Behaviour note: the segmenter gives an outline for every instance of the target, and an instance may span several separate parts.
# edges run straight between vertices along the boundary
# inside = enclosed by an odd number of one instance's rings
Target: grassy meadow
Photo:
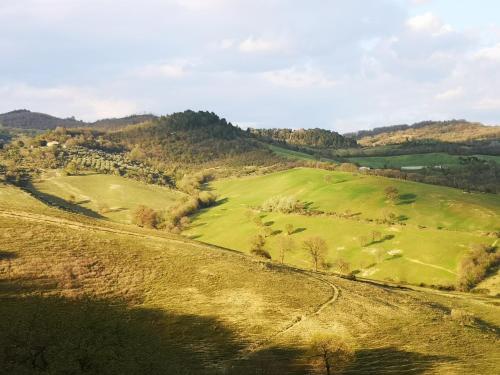
[[[292,224],[295,229],[292,236],[294,247],[285,258],[285,262],[301,267],[310,267],[311,263],[301,244],[307,237],[320,236],[327,241],[329,248],[327,262],[333,265],[339,258],[348,261],[352,270],[358,270],[360,276],[378,279],[412,283],[451,284],[455,281],[458,262],[472,245],[493,242],[485,233],[499,229],[500,200],[498,196],[485,194],[465,194],[460,190],[366,175],[302,168],[261,176],[216,181],[209,186],[219,195],[220,205],[203,211],[195,217],[191,226],[185,234],[197,240],[246,252],[250,250],[251,238],[264,230],[253,222],[252,216],[260,215],[269,234],[265,246],[274,259],[278,258],[280,238],[284,235],[286,224]],[[327,215],[308,216],[299,214],[265,213],[258,210],[264,201],[273,196],[292,196],[307,204],[312,209],[345,214],[350,218]],[[400,219],[400,225],[377,224],[375,220],[382,218],[390,212]],[[388,202],[383,191],[388,185],[398,188],[399,196],[396,202]],[[381,233],[381,238],[371,241],[374,230]]]
[[[55,170],[47,173],[38,181],[33,184],[34,193],[51,202],[70,208],[74,211],[79,211],[91,216],[101,216],[116,222],[131,223],[131,214],[138,205],[145,205],[160,210],[166,210],[184,194],[174,190],[159,186],[147,184],[137,181],[117,176],[100,174],[87,174],[75,176],[66,176]]]
[[[147,230],[61,211],[45,205],[15,187],[0,185],[0,360],[0,370],[10,374],[136,374],[146,372],[153,374],[319,374],[308,344],[314,334],[332,334],[350,344],[354,354],[353,359],[343,370],[343,374],[429,374],[498,373],[498,309],[494,299],[457,293],[452,294],[385,287],[313,273],[259,260],[240,253],[203,244],[160,231]],[[455,310],[473,313],[476,319],[465,326],[452,317]],[[239,230],[236,221],[226,233]],[[216,208],[224,211],[224,204]]]

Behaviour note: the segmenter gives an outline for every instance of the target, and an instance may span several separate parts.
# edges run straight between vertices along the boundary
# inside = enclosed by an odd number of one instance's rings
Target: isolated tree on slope
[[[315,271],[318,271],[319,266],[323,264],[328,248],[326,241],[320,237],[316,236],[306,239],[303,243],[303,248],[310,254],[313,265]]]
[[[384,190],[386,198],[393,203],[395,203],[395,202],[399,196],[399,192],[398,189],[392,186],[389,186]]]
[[[345,343],[341,338],[332,335],[318,334],[311,339],[310,346],[310,353],[313,360],[313,365],[318,368],[324,369],[326,375],[330,375],[342,371],[353,359],[353,349]]]
[[[294,244],[292,239],[288,236],[284,235],[282,235],[280,239],[279,247],[280,251],[280,261],[282,265],[284,262],[285,254],[289,252],[293,249]]]

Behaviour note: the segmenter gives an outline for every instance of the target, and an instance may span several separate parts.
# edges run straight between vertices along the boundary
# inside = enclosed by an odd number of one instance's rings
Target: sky
[[[212,111],[240,126],[306,128],[319,127],[344,132],[387,125],[459,118],[500,125],[500,1],[496,0],[98,0],[0,0],[0,112],[25,109],[89,121],[138,113],[166,114],[188,109]]]

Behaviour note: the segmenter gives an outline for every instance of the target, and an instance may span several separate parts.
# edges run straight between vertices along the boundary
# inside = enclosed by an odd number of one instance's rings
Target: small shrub
[[[457,322],[462,325],[470,325],[474,323],[474,315],[464,310],[460,309],[452,309],[450,313],[450,317],[452,320]]]

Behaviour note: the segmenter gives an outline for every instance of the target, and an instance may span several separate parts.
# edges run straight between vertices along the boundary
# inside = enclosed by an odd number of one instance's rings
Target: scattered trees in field
[[[376,230],[372,231],[372,242],[376,242],[381,240],[382,238],[382,233],[378,231],[374,231]]]
[[[313,236],[315,237],[310,237],[303,242],[303,247],[310,255],[314,270],[318,271],[319,268],[324,266],[325,258],[327,254],[328,248],[326,241],[322,238],[318,236]]]
[[[253,218],[253,222],[259,227],[263,227],[264,225],[262,218],[260,215],[258,215]]]
[[[277,197],[272,197],[266,200],[262,205],[262,211],[275,212],[286,213],[299,212],[304,209],[304,205],[297,199],[293,197],[289,196],[279,197],[281,196],[275,196]]]
[[[141,227],[152,228],[157,228],[160,221],[158,213],[153,209],[143,205],[140,205],[134,210],[133,215],[133,222],[137,225]]]
[[[329,375],[340,372],[354,359],[354,350],[342,338],[332,335],[322,334],[318,334],[313,336],[310,342],[310,357],[312,358],[313,366],[320,370],[324,371],[324,374]]]
[[[258,234],[259,235],[256,235],[252,238],[250,243],[251,247],[250,251],[253,255],[267,259],[271,260],[271,256],[268,251],[264,249],[264,248],[266,241],[264,237],[262,235]]]
[[[477,245],[463,258],[459,265],[457,285],[457,289],[464,291],[468,291],[484,279],[491,270],[500,265],[500,254],[495,246],[483,245]]]
[[[349,274],[350,270],[350,263],[341,258],[340,258],[335,262],[338,272],[345,275]]]
[[[395,203],[397,200],[399,196],[399,191],[396,187],[392,186],[387,186],[384,191],[386,199],[388,199],[390,202]]]
[[[369,240],[367,236],[363,235],[361,236],[359,236],[358,239],[361,247],[362,247],[366,246],[369,242]]]
[[[293,239],[288,236],[284,235],[282,235],[279,240],[279,247],[280,261],[282,265],[284,263],[285,255],[290,252],[293,248],[294,247],[294,243]]]
[[[70,161],[66,166],[64,169],[64,170],[67,174],[71,176],[74,175],[78,175],[79,171],[79,167],[74,161]]]

